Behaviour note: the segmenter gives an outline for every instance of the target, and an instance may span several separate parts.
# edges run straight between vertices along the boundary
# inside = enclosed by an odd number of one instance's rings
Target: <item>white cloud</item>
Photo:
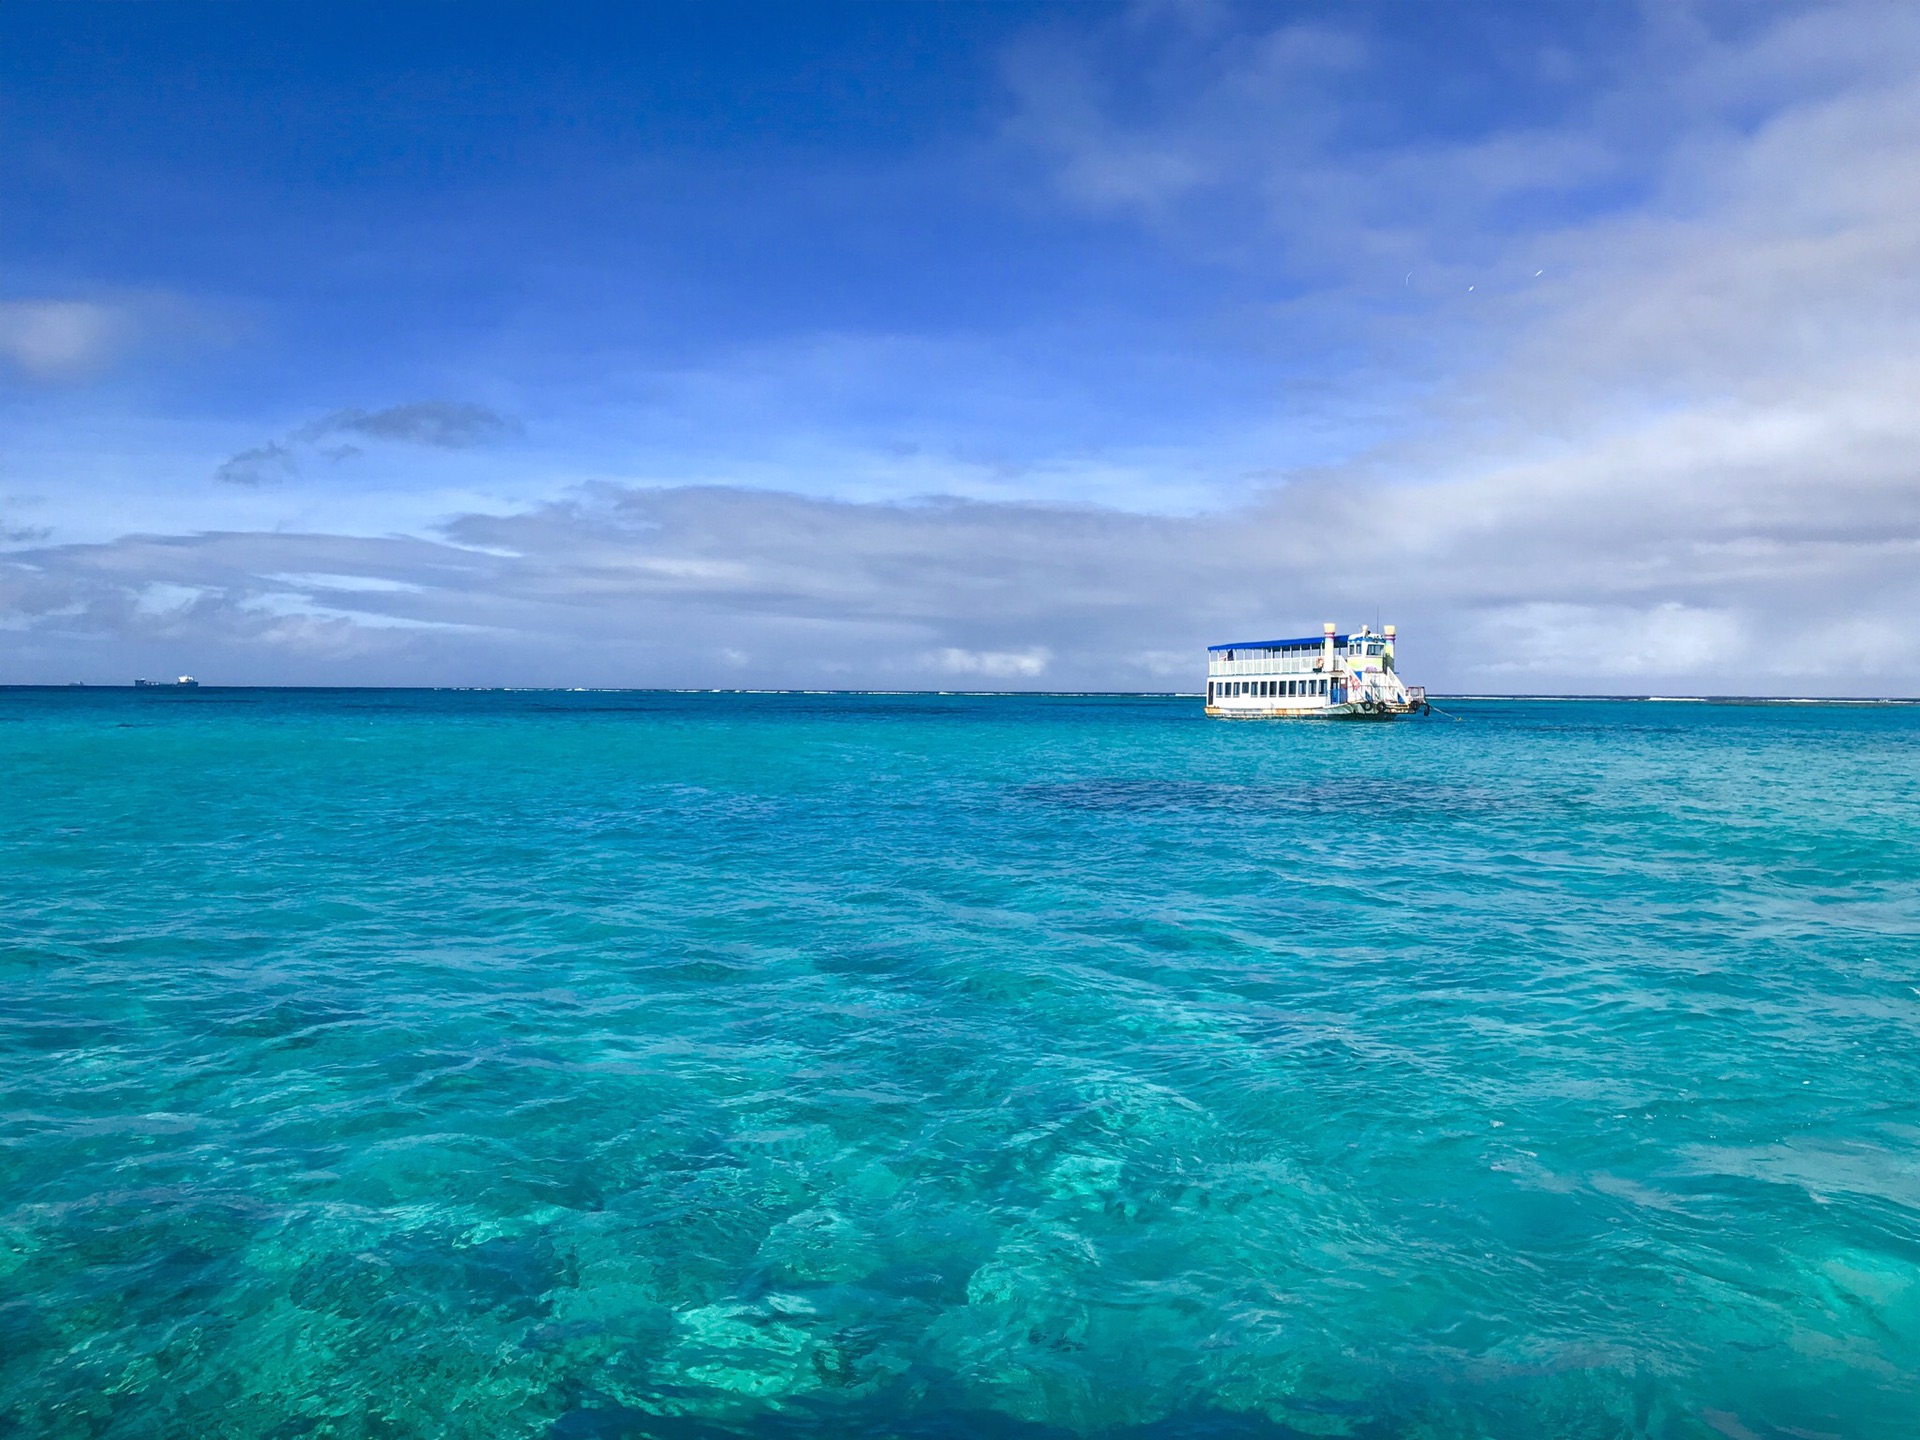
[[[424,619],[364,609],[353,609],[317,602],[311,595],[299,592],[266,590],[247,594],[239,604],[249,614],[273,616],[277,619],[296,618],[329,621],[328,634],[340,635],[343,627],[375,631],[402,630],[474,631],[484,628],[451,621]],[[292,632],[303,644],[315,631],[301,630]]]
[[[303,592],[318,590],[354,593],[420,593],[422,587],[415,583],[375,576],[329,573],[271,575],[264,578]]]
[[[947,646],[928,655],[925,661],[935,670],[954,675],[1000,679],[1033,679],[1045,674],[1052,652],[1043,646],[1018,651],[977,651]]]
[[[334,411],[298,428],[291,438],[305,444],[345,435],[446,449],[462,449],[514,434],[518,426],[485,406],[470,402],[431,400],[403,404],[371,412],[354,408]]]
[[[46,381],[82,379],[110,361],[130,339],[134,328],[130,314],[122,308],[91,301],[70,299],[0,300],[0,358],[31,379]]]
[[[1466,638],[1486,657],[1470,665],[1473,673],[1507,680],[1524,689],[1528,675],[1562,677],[1585,673],[1602,680],[1724,674],[1723,658],[1748,649],[1738,616],[1719,611],[1694,609],[1673,601],[1642,608],[1533,602],[1494,609],[1481,614]]]
[[[315,455],[336,465],[363,453],[357,445],[342,442],[344,437],[445,450],[463,450],[517,433],[518,424],[475,402],[437,401],[412,402],[371,412],[360,409],[338,409],[295,428],[280,439],[234,453],[214,470],[214,478],[223,483],[252,487],[300,476],[302,455]]]
[[[139,587],[130,593],[134,611],[140,617],[171,618],[182,616],[195,605],[205,600],[214,592],[203,586],[177,584],[169,581],[157,581]]]

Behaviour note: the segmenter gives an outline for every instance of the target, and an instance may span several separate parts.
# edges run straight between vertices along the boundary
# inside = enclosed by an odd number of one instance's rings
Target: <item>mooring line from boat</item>
[[[1429,702],[1424,702],[1428,713],[1437,714],[1456,723],[1462,723],[1462,718],[1440,709]]]

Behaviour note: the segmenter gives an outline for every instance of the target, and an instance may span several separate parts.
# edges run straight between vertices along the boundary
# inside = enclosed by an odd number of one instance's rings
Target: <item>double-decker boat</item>
[[[1206,714],[1232,718],[1300,718],[1386,720],[1425,712],[1427,707],[1425,687],[1405,685],[1395,671],[1395,626],[1387,625],[1377,634],[1364,627],[1358,633],[1342,636],[1330,622],[1321,636],[1233,643],[1210,646]]]

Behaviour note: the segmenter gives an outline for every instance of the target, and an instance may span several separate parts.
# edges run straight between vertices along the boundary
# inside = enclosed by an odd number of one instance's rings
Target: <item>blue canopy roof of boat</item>
[[[1306,637],[1238,642],[1209,646],[1209,653],[1236,650],[1270,649],[1303,646],[1318,648],[1323,644],[1324,636]],[[1336,646],[1345,646],[1351,637],[1337,633],[1333,638]]]

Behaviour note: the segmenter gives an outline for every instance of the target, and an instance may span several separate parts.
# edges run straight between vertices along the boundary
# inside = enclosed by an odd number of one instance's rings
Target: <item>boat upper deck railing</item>
[[[1292,656],[1282,659],[1241,659],[1227,660],[1218,656],[1210,657],[1209,675],[1216,678],[1239,676],[1270,675],[1298,675],[1324,672],[1315,669],[1321,657],[1316,654]]]

